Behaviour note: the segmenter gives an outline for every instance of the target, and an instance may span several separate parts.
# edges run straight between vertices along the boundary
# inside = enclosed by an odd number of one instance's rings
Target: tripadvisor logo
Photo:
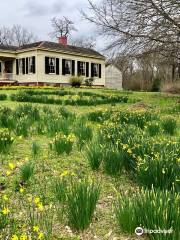
[[[143,228],[139,227],[138,226],[135,230],[135,234],[138,236],[142,236],[144,232]]]

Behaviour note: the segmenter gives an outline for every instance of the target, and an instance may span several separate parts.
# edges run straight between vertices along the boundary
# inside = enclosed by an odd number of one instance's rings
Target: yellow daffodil
[[[22,186],[19,190],[20,193],[23,193],[24,192],[24,188]]]
[[[35,232],[39,232],[39,227],[37,226],[33,226],[33,231]]]
[[[7,171],[6,174],[8,176],[12,175],[11,174],[11,171]]]
[[[40,198],[38,197],[37,196],[34,200],[35,204],[38,204],[40,202]]]
[[[8,201],[8,199],[7,195],[4,195],[3,198],[4,201]]]
[[[11,240],[19,240],[18,236],[17,235],[13,235],[11,238]]]
[[[28,238],[26,234],[22,234],[20,237],[20,240],[28,240]]]
[[[38,240],[40,240],[44,238],[44,233],[40,232],[38,236]]]
[[[63,177],[68,175],[68,171],[66,170],[59,176]]]
[[[2,211],[3,215],[8,215],[10,211],[9,210],[8,208],[4,208]]]
[[[44,209],[43,204],[41,202],[37,204],[38,209],[41,211],[45,210]]]
[[[9,167],[12,171],[15,167],[13,163],[9,163]]]

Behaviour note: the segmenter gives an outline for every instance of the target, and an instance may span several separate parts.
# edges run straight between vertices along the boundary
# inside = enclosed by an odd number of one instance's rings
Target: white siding
[[[106,67],[105,74],[105,86],[109,88],[123,89],[122,88],[122,74],[120,70],[113,65],[111,64]]]

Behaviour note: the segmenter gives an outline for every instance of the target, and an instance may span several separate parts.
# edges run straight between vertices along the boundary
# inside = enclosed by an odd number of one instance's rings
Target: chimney
[[[61,36],[63,37],[59,37],[58,40],[59,44],[65,45],[66,47],[67,43],[67,37],[65,36]]]

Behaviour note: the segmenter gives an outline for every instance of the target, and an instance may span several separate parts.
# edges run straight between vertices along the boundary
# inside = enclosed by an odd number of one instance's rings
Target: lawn
[[[167,233],[145,234],[140,239],[153,239],[161,240],[168,239],[179,240],[180,212],[180,200],[179,196],[180,186],[179,172],[180,166],[180,96],[161,93],[127,92],[105,89],[74,89],[70,88],[60,89],[51,88],[23,89],[1,88],[0,93],[0,172],[0,239],[16,240],[43,239],[50,240],[81,239],[86,240],[97,239],[101,240],[108,239],[116,240],[121,239],[139,239],[134,232],[136,227],[152,230],[158,229],[171,231]]]

